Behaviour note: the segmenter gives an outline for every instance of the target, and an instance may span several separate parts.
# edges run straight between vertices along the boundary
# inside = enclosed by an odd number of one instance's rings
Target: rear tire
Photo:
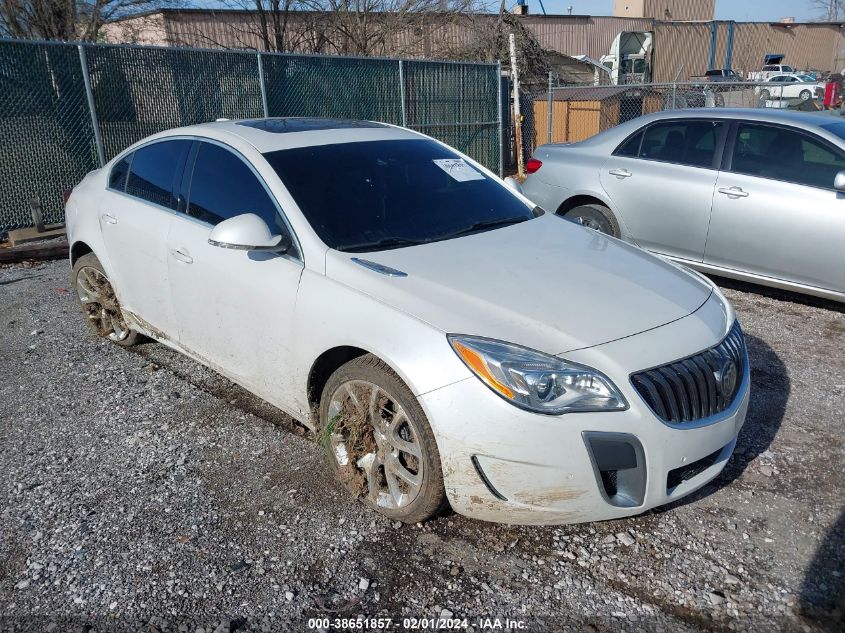
[[[598,204],[588,204],[575,207],[564,214],[564,218],[575,223],[608,235],[619,238],[621,234],[618,222],[611,211],[605,206]]]
[[[760,93],[760,100],[763,101],[769,101],[771,96],[769,90],[765,89],[763,89]]]
[[[120,346],[129,347],[139,342],[140,334],[127,325],[113,287],[97,257],[91,252],[77,259],[72,269],[71,282],[76,292],[88,324],[96,335],[110,340]]]
[[[421,407],[411,391],[387,364],[370,353],[347,362],[332,374],[322,392],[319,410],[318,438],[324,448],[329,466],[347,490],[366,505],[391,519],[409,523],[425,521],[440,512],[447,503],[438,448],[431,428]]]

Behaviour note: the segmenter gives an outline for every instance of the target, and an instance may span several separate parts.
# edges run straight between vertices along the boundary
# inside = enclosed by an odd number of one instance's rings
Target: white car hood
[[[508,341],[553,354],[594,346],[657,327],[691,314],[707,301],[713,289],[704,281],[655,256],[547,213],[539,218],[511,226],[435,243],[378,252],[354,254],[328,250],[326,265],[327,276],[448,333],[470,334]],[[407,276],[388,276],[351,261],[354,257],[405,272]]]

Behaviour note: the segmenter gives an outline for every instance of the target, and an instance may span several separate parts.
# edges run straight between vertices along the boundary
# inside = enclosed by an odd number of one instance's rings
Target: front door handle
[[[609,169],[609,174],[621,179],[631,177],[633,174],[626,169]]]
[[[743,189],[739,187],[734,186],[729,188],[719,188],[718,191],[720,193],[728,196],[731,198],[749,197],[749,193],[744,191]]]
[[[193,263],[193,258],[189,254],[187,250],[182,248],[171,250],[172,256],[179,261],[190,264]]]
[[[101,216],[102,220],[107,223],[112,224],[117,224],[118,221],[116,217],[110,214],[110,213],[105,212],[101,214]]]

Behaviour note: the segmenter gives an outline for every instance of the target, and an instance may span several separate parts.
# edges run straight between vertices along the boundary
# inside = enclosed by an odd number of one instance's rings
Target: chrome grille
[[[692,356],[632,375],[632,383],[653,412],[665,422],[676,424],[690,423],[719,413],[730,407],[742,383],[746,371],[745,360],[745,339],[737,320],[728,334],[719,345]]]

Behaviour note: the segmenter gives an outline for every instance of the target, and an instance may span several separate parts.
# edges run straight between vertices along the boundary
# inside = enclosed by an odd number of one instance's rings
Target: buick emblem
[[[722,396],[727,397],[731,396],[735,390],[738,378],[738,372],[736,364],[732,359],[724,359],[721,366],[714,374],[717,385]]]

